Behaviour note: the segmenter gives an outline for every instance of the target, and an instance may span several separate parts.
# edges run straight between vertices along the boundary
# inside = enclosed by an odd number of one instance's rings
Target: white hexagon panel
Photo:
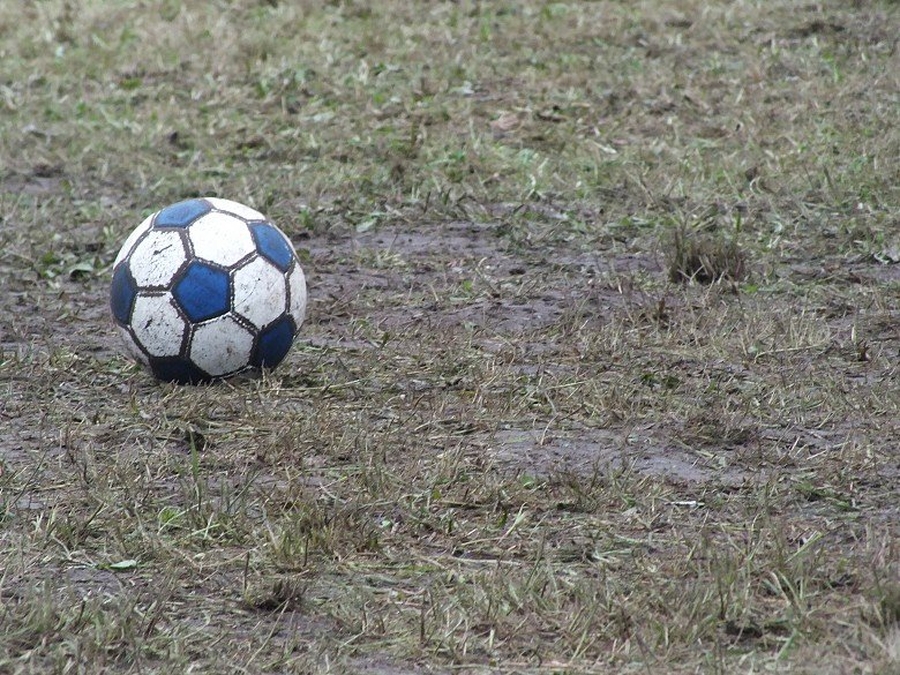
[[[293,318],[298,329],[304,321],[307,303],[307,290],[304,273],[299,264],[296,264],[290,274],[288,281],[290,300],[289,311]]]
[[[114,267],[118,266],[131,251],[139,238],[152,227],[154,215],[151,215],[141,222],[139,226],[133,230],[123,243],[114,262]]]
[[[185,321],[177,309],[170,293],[159,295],[146,295],[139,293],[135,299],[131,322],[132,331],[135,337],[150,356],[159,357],[175,356],[180,353],[187,328]]]
[[[234,299],[234,311],[248,320],[259,329],[263,328],[279,317],[285,311],[287,292],[284,274],[263,257],[257,257],[234,273],[233,277]]]
[[[253,334],[229,314],[212,320],[197,326],[192,337],[189,355],[194,364],[214,378],[234,373],[245,368],[250,362],[254,339]]]
[[[166,287],[185,263],[187,259],[187,252],[179,232],[154,230],[147,233],[134,248],[129,262],[129,266],[135,282],[139,288]]]
[[[149,360],[147,356],[137,345],[134,338],[128,329],[122,326],[116,326],[117,329],[127,350],[127,353],[140,363],[146,366],[149,365]]]
[[[235,264],[255,251],[256,247],[249,229],[244,221],[225,213],[211,212],[201,217],[191,224],[189,231],[189,237],[196,257],[227,267]]]
[[[262,220],[266,220],[265,216],[259,212],[241,203],[230,200],[219,198],[208,197],[204,200],[214,207],[214,208],[234,214],[248,221]]]

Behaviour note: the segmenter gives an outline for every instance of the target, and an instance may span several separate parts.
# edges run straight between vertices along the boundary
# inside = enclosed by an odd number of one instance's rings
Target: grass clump
[[[698,233],[683,227],[677,227],[672,234],[670,245],[666,253],[669,280],[678,283],[696,282],[702,284],[708,284],[724,281],[738,282],[744,280],[748,275],[749,262],[747,252],[732,238],[717,234]]]

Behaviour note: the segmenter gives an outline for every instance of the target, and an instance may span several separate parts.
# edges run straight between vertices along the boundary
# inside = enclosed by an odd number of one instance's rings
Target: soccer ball
[[[147,217],[126,239],[114,263],[110,297],[111,312],[129,352],[159,379],[185,384],[206,382],[250,369],[273,368],[285,358],[305,315],[307,294],[305,278],[294,249],[287,237],[259,212],[237,202],[216,198],[186,200],[169,206]]]

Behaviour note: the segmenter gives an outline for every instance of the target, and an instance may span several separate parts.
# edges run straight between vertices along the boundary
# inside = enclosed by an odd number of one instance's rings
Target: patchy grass
[[[660,672],[896,673],[900,667],[898,512],[897,274],[900,179],[898,3],[695,2],[475,3],[203,3],[50,1],[0,7],[0,387],[0,672]],[[192,388],[159,385],[121,355],[107,313],[108,270],[122,240],[145,214],[180,198],[204,194],[234,198],[264,210],[296,241],[310,279],[310,318],[288,363],[261,377]]]

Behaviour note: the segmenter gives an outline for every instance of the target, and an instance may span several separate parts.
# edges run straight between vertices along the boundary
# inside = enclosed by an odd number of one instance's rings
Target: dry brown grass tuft
[[[688,231],[684,228],[676,228],[671,238],[671,244],[666,253],[669,280],[680,283],[691,282],[706,284],[722,281],[742,282],[748,275],[748,257],[744,249],[732,238],[727,238],[721,235],[702,234]]]

